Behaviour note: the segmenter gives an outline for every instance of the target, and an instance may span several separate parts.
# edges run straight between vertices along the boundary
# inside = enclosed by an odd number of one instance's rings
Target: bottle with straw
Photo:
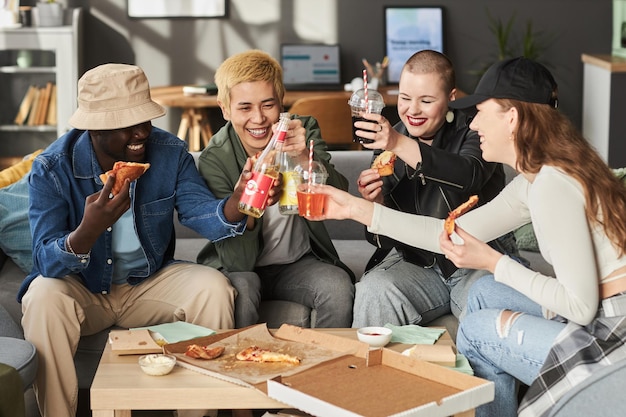
[[[266,147],[258,158],[252,170],[252,178],[247,182],[245,191],[242,195],[237,208],[243,213],[259,219],[263,214],[267,205],[267,200],[274,181],[278,178],[280,166],[280,156],[285,138],[288,129],[289,113],[282,113],[279,122],[278,127]]]

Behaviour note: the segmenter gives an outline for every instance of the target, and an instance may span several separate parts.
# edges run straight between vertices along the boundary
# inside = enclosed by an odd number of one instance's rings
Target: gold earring
[[[455,116],[453,111],[452,110],[448,110],[448,112],[446,114],[445,118],[448,123],[452,123],[454,120]]]

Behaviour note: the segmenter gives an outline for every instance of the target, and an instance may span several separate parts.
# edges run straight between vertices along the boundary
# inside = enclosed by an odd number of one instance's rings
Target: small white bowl
[[[364,327],[358,329],[357,332],[358,339],[362,342],[368,343],[372,347],[382,347],[386,345],[390,342],[392,335],[392,330],[388,328],[384,327]]]
[[[176,363],[176,357],[172,355],[160,354],[148,354],[140,357],[138,361],[141,368],[146,374],[155,376],[159,376],[166,375],[170,373],[174,367]]]

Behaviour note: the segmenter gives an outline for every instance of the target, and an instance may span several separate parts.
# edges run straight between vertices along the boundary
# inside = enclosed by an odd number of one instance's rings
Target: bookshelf
[[[82,67],[82,18],[83,12],[81,8],[69,8],[65,11],[64,26],[54,27],[38,27],[0,28],[0,165],[6,165],[6,161],[13,160],[35,150],[46,146],[69,129],[67,121],[76,108],[77,83]],[[27,118],[23,123],[16,123],[16,118],[27,93],[33,85],[45,93],[52,85],[57,93],[47,91],[51,99],[46,106],[40,105],[44,112],[53,111],[56,117],[49,120],[41,114],[31,124]],[[28,57],[28,66],[17,66],[18,58],[25,53]]]

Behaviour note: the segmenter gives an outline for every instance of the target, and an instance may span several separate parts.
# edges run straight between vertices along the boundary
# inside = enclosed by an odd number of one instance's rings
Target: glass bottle
[[[241,197],[238,206],[239,211],[245,214],[258,218],[262,216],[265,210],[267,204],[268,194],[273,184],[274,180],[278,178],[280,167],[280,155],[288,127],[288,123],[289,119],[288,115],[281,114],[278,126],[274,134],[254,165],[252,172],[252,178],[247,182],[245,190]]]
[[[297,186],[301,180],[301,175],[295,170],[298,165],[296,158],[285,152],[281,152],[281,166],[280,171],[283,177],[283,188],[281,197],[279,201],[279,212],[285,215],[298,214]]]

